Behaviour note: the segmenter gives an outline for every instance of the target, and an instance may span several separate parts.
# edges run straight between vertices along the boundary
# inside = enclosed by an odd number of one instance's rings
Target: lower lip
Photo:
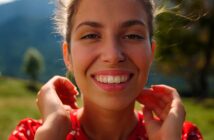
[[[98,82],[95,78],[94,80],[97,86],[106,91],[111,92],[116,92],[124,90],[127,86],[128,85],[128,81],[123,83],[117,84],[111,84]]]

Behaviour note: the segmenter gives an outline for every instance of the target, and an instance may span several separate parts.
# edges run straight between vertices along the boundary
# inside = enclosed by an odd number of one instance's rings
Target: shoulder
[[[42,124],[40,120],[35,120],[30,118],[26,118],[26,119],[21,120],[17,126],[16,127],[14,131],[10,134],[9,139],[10,140],[33,140],[35,135],[35,133],[39,126],[40,127]]]

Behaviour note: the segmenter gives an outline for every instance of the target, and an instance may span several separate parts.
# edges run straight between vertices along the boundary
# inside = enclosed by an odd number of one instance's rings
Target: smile
[[[110,91],[112,92],[117,91],[121,91],[127,87],[129,82],[133,76],[133,75],[135,75],[130,72],[117,70],[115,71],[105,71],[97,72],[92,75],[92,77],[94,80],[96,85],[100,88],[106,91]]]

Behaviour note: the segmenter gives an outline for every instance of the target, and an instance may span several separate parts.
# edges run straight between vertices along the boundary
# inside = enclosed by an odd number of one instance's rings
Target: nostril
[[[124,53],[120,53],[119,56],[119,60],[118,58],[119,62],[122,62],[126,60],[126,57]]]
[[[126,56],[120,48],[114,48],[112,49],[104,50],[102,54],[102,59],[104,62],[113,63],[115,64],[116,63],[124,62],[126,60]]]

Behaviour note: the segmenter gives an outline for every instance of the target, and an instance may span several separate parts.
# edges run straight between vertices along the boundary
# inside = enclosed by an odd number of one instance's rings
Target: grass
[[[196,101],[191,99],[184,99],[184,102],[187,114],[187,120],[191,120],[190,121],[195,123],[200,129],[203,136],[204,136],[204,140],[214,140],[214,132],[213,134],[214,126],[214,99],[208,99],[200,101]]]
[[[27,81],[8,78],[2,77],[0,77],[0,132],[0,140],[7,140],[9,135],[21,119],[28,117],[32,118],[37,119],[41,116],[40,115],[35,103],[36,96],[36,92],[32,92],[30,91],[26,88],[27,82]],[[196,101],[190,98],[186,99],[187,98],[183,99],[186,108],[187,114],[187,120],[188,120],[195,123],[200,129],[203,135],[205,140],[214,140],[214,132],[213,134],[214,126],[214,99],[208,99],[200,101]]]
[[[27,83],[27,81],[11,79],[12,78],[6,78],[0,77],[0,127],[0,140],[7,140],[9,135],[21,119],[28,117],[35,118],[39,118],[39,112],[36,107],[35,101],[36,93],[34,92],[29,91],[26,87]]]

